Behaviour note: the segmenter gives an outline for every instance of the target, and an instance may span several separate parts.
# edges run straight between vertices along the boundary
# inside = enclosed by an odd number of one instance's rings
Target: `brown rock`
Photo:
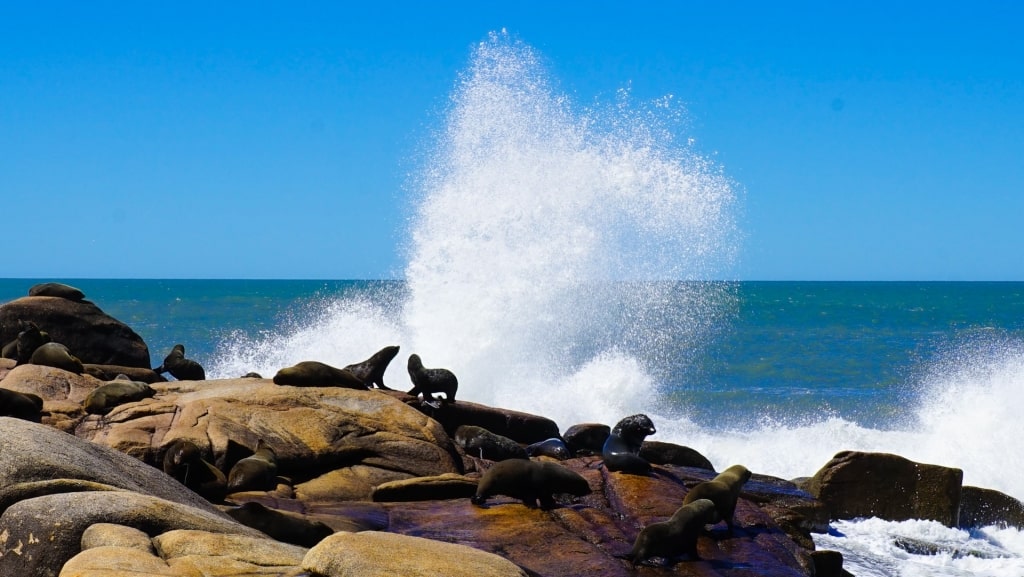
[[[604,444],[611,433],[611,427],[605,424],[593,423],[585,423],[571,426],[566,431],[563,438],[572,453],[577,456],[600,455]]]
[[[833,519],[848,519],[873,516],[888,520],[928,519],[937,521],[949,526],[956,526],[960,504],[962,470],[935,465],[917,463],[893,454],[846,451],[837,454],[807,482],[805,489],[826,505]]]
[[[958,526],[962,528],[972,528],[990,525],[1011,526],[1020,529],[1024,529],[1024,503],[1008,495],[994,490],[968,486],[964,486],[962,490],[959,522]]]

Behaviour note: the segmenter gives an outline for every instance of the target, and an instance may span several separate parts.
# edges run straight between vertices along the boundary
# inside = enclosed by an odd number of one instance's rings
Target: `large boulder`
[[[27,296],[0,305],[0,343],[5,344],[17,338],[21,321],[31,321],[48,334],[53,341],[67,346],[71,353],[84,363],[149,368],[151,362],[148,348],[143,339],[125,324],[104,313],[99,307],[88,301],[77,301],[53,296]]]
[[[1004,493],[990,489],[968,486],[962,487],[960,515],[958,526],[964,528],[975,528],[989,525],[1010,526],[1020,529],[1024,529],[1024,503]]]
[[[832,519],[851,519],[861,517],[875,517],[892,521],[901,521],[911,519],[925,519],[937,521],[951,527],[957,526],[961,496],[962,470],[936,465],[918,463],[893,454],[846,451],[837,454],[805,483],[804,488],[828,507]]]

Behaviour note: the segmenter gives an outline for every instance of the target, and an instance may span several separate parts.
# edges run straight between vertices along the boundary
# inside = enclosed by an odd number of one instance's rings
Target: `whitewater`
[[[459,376],[459,399],[546,415],[564,427],[581,422],[613,423],[630,413],[647,412],[658,427],[657,439],[694,447],[720,469],[739,462],[758,473],[790,478],[811,475],[842,449],[896,453],[913,460],[963,469],[964,484],[992,488],[1024,500],[1024,460],[1017,444],[1024,431],[1024,347],[1013,338],[961,343],[919,377],[917,400],[902,421],[874,428],[823,411],[820,418],[731,420],[727,414],[713,428],[692,418],[665,390],[713,338],[735,306],[736,290],[727,278],[743,237],[736,222],[743,190],[688,140],[676,136],[686,126],[682,108],[670,97],[636,104],[626,89],[607,103],[580,106],[558,89],[536,50],[500,31],[474,47],[468,68],[456,81],[443,126],[430,145],[422,167],[410,180],[410,213],[404,284],[382,285],[360,295],[324,301],[271,332],[234,335],[220,344],[208,374],[226,378],[254,370],[267,374],[302,360],[316,359],[342,366],[362,359],[388,343],[403,346],[385,381],[407,382],[403,358],[416,351],[427,366],[450,368]],[[1019,530],[993,527],[963,532],[917,521],[890,523],[872,519],[836,523],[832,534],[816,537],[819,547],[844,551],[848,571],[863,576],[961,575],[1024,576],[1024,538]],[[904,535],[981,551],[984,555],[913,555],[893,546],[894,535]]]

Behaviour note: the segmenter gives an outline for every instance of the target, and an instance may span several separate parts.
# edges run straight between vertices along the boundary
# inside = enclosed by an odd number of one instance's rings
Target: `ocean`
[[[659,430],[651,439],[684,444],[704,454],[718,469],[741,463],[757,473],[790,478],[812,475],[841,450],[881,451],[964,470],[964,483],[994,489],[1024,500],[1024,457],[1020,448],[1024,407],[1024,283],[868,282],[741,282],[728,280],[745,242],[738,218],[746,191],[680,133],[686,130],[686,115],[670,97],[637,104],[625,89],[608,102],[576,105],[547,73],[542,55],[502,31],[477,45],[466,71],[456,80],[441,128],[421,155],[422,168],[410,174],[406,199],[411,213],[400,249],[405,263],[400,280],[115,280],[50,278],[80,287],[100,308],[134,328],[149,345],[154,367],[177,342],[215,378],[237,377],[254,370],[269,378],[279,369],[307,359],[342,366],[364,360],[385,345],[402,347],[384,379],[394,389],[410,386],[404,364],[409,354],[418,353],[427,367],[448,367],[459,377],[459,399],[536,413],[555,419],[562,430],[582,421],[612,424],[631,413],[646,412]],[[1024,532],[995,527],[962,532],[919,521],[896,523],[865,519],[836,523],[832,533],[815,537],[821,547],[843,551],[847,569],[858,577],[922,575],[1020,577],[1024,574]],[[979,554],[913,555],[893,545],[901,535]],[[0,302],[24,295],[36,279],[0,279]]]

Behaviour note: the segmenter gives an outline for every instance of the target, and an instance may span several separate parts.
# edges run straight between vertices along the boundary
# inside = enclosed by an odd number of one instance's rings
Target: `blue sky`
[[[504,28],[542,54],[559,88],[584,105],[628,85],[637,101],[671,94],[686,108],[690,137],[742,190],[739,219],[745,240],[730,278],[780,280],[1024,280],[1024,34],[1024,5],[1013,2],[936,3],[710,2],[467,2],[390,4],[219,2],[0,2],[0,6],[0,192],[6,247],[2,276],[38,278],[392,278],[401,276],[410,209],[406,183],[438,123],[460,70],[465,70],[472,46]]]

